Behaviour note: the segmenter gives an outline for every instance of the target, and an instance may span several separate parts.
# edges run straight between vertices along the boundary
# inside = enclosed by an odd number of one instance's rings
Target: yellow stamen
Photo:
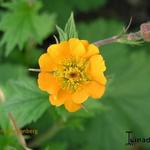
[[[86,73],[85,68],[86,70],[86,65],[85,60],[80,61],[74,60],[64,60],[62,63],[61,67],[57,70],[55,71],[54,75],[60,79],[62,84],[62,88],[65,89],[69,90],[73,92],[76,91],[76,90],[80,84],[84,82],[89,80]]]

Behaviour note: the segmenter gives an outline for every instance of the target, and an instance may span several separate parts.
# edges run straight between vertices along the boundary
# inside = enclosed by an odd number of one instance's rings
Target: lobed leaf
[[[14,81],[13,80],[10,84],[12,85],[13,93],[16,93],[9,97],[5,105],[5,107],[8,112],[12,112],[16,119],[19,126],[22,127],[29,123],[34,122],[42,116],[45,111],[49,108],[48,95],[40,91],[33,80],[29,78],[23,78],[22,80]]]
[[[49,15],[46,13],[39,13],[39,9],[40,10],[42,6],[40,2],[38,1],[31,4],[28,1],[22,0],[18,1],[3,3],[3,5],[1,5],[9,10],[4,14],[2,15],[0,23],[0,31],[4,31],[4,34],[0,43],[1,46],[5,45],[6,46],[6,50],[5,54],[7,55],[12,51],[13,51],[16,46],[18,46],[20,50],[22,50],[28,42],[36,43],[40,43],[44,40],[43,39],[47,37],[53,30],[55,19],[55,15]]]

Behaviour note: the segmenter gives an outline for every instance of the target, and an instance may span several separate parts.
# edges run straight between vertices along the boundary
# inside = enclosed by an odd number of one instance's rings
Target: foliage
[[[88,131],[87,144],[85,149],[90,149],[96,147],[93,149],[111,149],[109,148],[116,149],[126,149],[125,143],[127,142],[127,136],[125,132],[129,130],[133,130],[136,135],[147,136],[149,135],[149,127],[145,118],[149,118],[147,113],[149,108],[149,93],[150,87],[147,83],[149,80],[149,72],[150,74],[149,66],[145,67],[139,71],[139,68],[146,65],[149,61],[149,57],[147,57],[145,53],[136,53],[129,57],[125,49],[121,46],[120,49],[114,50],[114,52],[107,54],[106,61],[109,57],[109,62],[108,66],[113,69],[113,74],[111,83],[108,87],[107,93],[102,102],[104,106],[108,107],[107,111],[105,111],[96,117],[91,123]],[[113,63],[117,54],[118,59],[117,63]],[[94,139],[96,140],[91,140],[94,135],[98,135]],[[117,141],[117,146],[113,143]],[[121,48],[122,53],[119,54]],[[99,145],[95,143],[100,143]],[[125,60],[128,59],[128,62]],[[128,79],[128,82],[125,80]]]
[[[10,64],[0,66],[1,71],[3,71],[4,75],[6,72],[7,76],[1,76],[1,79],[3,79],[1,83],[2,88],[4,89],[4,93],[6,100],[5,106],[7,111],[8,112],[12,112],[15,116],[17,120],[17,124],[22,127],[23,126],[33,121],[36,121],[44,112],[49,106],[48,99],[47,95],[46,95],[38,89],[36,83],[33,79],[26,76],[26,68],[24,68],[24,69],[19,66],[15,66],[16,69],[14,70]],[[9,75],[8,73],[7,75],[6,71],[10,71]],[[14,96],[14,93],[18,93],[16,94]],[[30,116],[29,118],[29,114],[31,114]]]
[[[0,26],[0,30],[4,32],[3,38],[2,39],[0,43],[0,45],[6,45],[6,55],[7,55],[16,47],[14,46],[18,46],[21,51],[29,41],[31,44],[36,43],[41,43],[43,39],[47,37],[49,33],[51,33],[53,30],[54,23],[55,17],[54,15],[50,15],[46,13],[39,13],[39,9],[40,10],[42,6],[40,2],[32,3],[28,3],[30,2],[23,0],[19,0],[21,1],[3,3],[2,6],[7,9],[9,10],[3,14],[1,20]]]
[[[33,128],[38,129],[39,135],[28,137],[28,141],[32,142],[43,135],[47,134],[57,125],[56,131],[52,136],[53,130],[50,136],[44,142],[37,146],[40,149],[64,150],[69,149],[74,150],[78,149],[83,150],[108,150],[112,149],[117,150],[125,150],[133,148],[125,145],[127,142],[126,130],[132,130],[137,137],[149,137],[150,133],[149,125],[150,87],[149,81],[150,69],[150,65],[149,43],[145,43],[135,46],[130,45],[126,46],[119,43],[107,45],[100,48],[100,52],[104,57],[107,67],[106,75],[108,80],[107,89],[105,94],[101,100],[96,101],[91,98],[84,105],[85,109],[75,113],[68,113],[63,107],[57,108],[50,105],[47,94],[39,90],[36,83],[37,73],[29,73],[28,68],[33,67],[38,68],[38,57],[43,52],[39,50],[48,47],[49,43],[53,43],[52,34],[54,30],[54,24],[64,25],[64,30],[57,26],[59,34],[60,41],[79,36],[80,39],[85,39],[94,42],[101,39],[107,38],[122,32],[124,23],[112,17],[109,19],[104,17],[90,20],[90,17],[87,23],[84,19],[79,23],[76,30],[73,13],[65,26],[64,24],[72,10],[75,14],[75,18],[79,16],[80,12],[87,14],[98,9],[103,6],[105,6],[106,0],[88,0],[78,1],[74,0],[70,1],[66,0],[60,1],[40,1],[24,1],[26,0],[13,1],[1,2],[0,15],[1,44],[0,51],[0,90],[4,93],[5,99],[5,104],[0,103],[0,131],[4,131],[0,135],[0,149],[4,150],[9,149],[20,150],[22,149],[18,141],[16,136],[5,131],[13,130],[8,117],[8,112],[12,112],[17,124],[21,128]],[[150,148],[149,144],[138,144],[144,149],[145,147]],[[6,58],[2,57],[4,53],[10,55]],[[57,15],[57,23],[54,16]],[[60,119],[62,124],[59,128]],[[49,38],[45,41],[48,36]]]
[[[15,96],[8,97],[8,101],[6,103],[7,111],[13,113],[16,119],[18,126],[22,127],[32,122],[33,121],[35,121],[40,118],[45,111],[45,110],[49,108],[48,97],[48,96],[39,91],[39,90],[35,84],[35,82],[30,79],[20,79],[24,81],[19,81],[19,80],[16,82],[14,81],[9,84],[13,85],[14,91],[12,92],[17,93]]]
[[[59,142],[54,142],[56,143],[52,142],[54,143],[48,144],[50,145],[46,147],[45,150],[50,150],[52,149],[57,150],[55,149],[60,150],[66,150],[67,147],[65,143]]]
[[[0,77],[1,81],[0,79],[0,87],[3,86],[7,85],[10,80],[17,80],[22,77],[26,75],[27,74],[27,70],[26,68],[21,66],[22,65],[16,65],[8,63],[1,63],[0,68],[1,72]]]

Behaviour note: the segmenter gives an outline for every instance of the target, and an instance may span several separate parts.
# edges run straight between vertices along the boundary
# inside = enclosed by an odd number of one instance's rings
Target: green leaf
[[[67,148],[66,143],[60,142],[53,142],[49,143],[49,145],[43,150],[66,150]]]
[[[9,96],[5,106],[8,112],[12,112],[16,119],[17,123],[19,127],[22,127],[29,123],[34,122],[42,116],[44,112],[48,109],[50,105],[48,99],[48,95],[40,91],[36,84],[35,85],[35,81],[29,78],[23,78],[20,80],[11,82],[10,85],[13,85],[12,92],[14,93],[16,93],[11,96]]]
[[[59,34],[59,37],[60,41],[70,40],[68,39],[73,38],[77,38],[78,36],[76,29],[74,19],[73,14],[72,12],[65,26],[65,29],[64,30],[57,26],[56,27],[57,30]]]
[[[73,38],[77,38],[78,36],[76,29],[74,18],[74,16],[72,12],[70,16],[70,17],[67,22],[65,26],[65,33],[67,33],[68,37],[68,39]]]
[[[58,26],[56,26],[57,32],[58,32],[60,41],[65,41],[69,38],[67,38],[67,34]]]
[[[0,135],[0,144],[1,148],[0,146],[1,150],[22,150],[22,146],[20,146],[19,142],[18,144],[18,139],[14,136],[12,136]]]
[[[23,67],[20,65],[16,65],[8,63],[1,63],[0,66],[0,72],[1,70],[0,77],[0,87],[5,85],[11,80],[19,80],[17,79],[24,77],[22,76],[26,76],[27,72],[27,68]]]
[[[42,42],[44,38],[46,38],[53,30],[54,29],[55,15],[49,15],[46,13],[39,13],[40,10],[42,6],[40,2],[36,1],[31,4],[27,1],[23,0],[19,0],[21,1],[17,1],[5,3],[4,2],[2,6],[8,9],[2,16],[1,18],[0,25],[0,31],[3,31],[4,33],[3,37],[0,43],[1,46],[6,45],[6,55],[7,55],[12,51],[13,51],[16,46],[18,46],[21,51],[29,41],[30,42],[37,44]]]
[[[48,95],[43,92],[40,91],[35,81],[27,76],[27,69],[17,65],[4,64],[0,66],[0,69],[3,74],[0,74],[0,87],[2,87],[5,97],[4,109],[8,112],[12,112],[17,120],[17,124],[21,127],[34,121],[34,122],[42,116],[44,112],[48,109],[50,105],[48,99]]]
[[[33,37],[35,40],[36,38],[37,43],[41,43],[44,39],[45,38],[51,33],[53,32],[54,28],[54,24],[56,16],[57,15],[51,14],[53,15],[46,14],[48,13],[42,13],[44,14],[36,15],[32,16],[32,21],[31,19],[32,27],[34,32],[32,33],[34,34]]]

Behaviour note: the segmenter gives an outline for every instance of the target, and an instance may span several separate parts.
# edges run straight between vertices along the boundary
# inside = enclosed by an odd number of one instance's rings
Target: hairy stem
[[[143,40],[143,38],[141,32],[142,31],[140,31],[136,32],[127,34],[125,32],[119,35],[112,36],[112,37],[97,41],[92,44],[95,44],[97,46],[101,46],[109,44],[116,42],[119,42],[123,40],[137,42],[139,40]]]
[[[117,41],[119,38],[119,36],[112,36],[114,37],[106,38],[107,39],[97,41],[92,44],[95,44],[96,46],[100,46],[108,44],[115,42],[117,42]]]

